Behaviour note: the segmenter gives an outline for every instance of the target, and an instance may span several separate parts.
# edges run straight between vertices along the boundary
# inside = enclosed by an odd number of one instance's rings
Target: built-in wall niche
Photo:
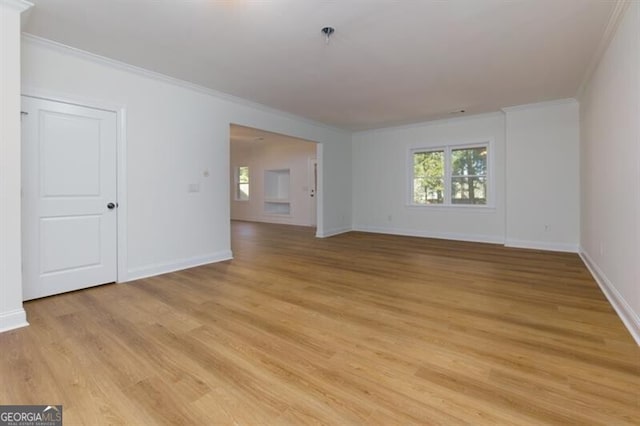
[[[264,187],[264,211],[269,214],[284,215],[291,215],[291,207],[289,198],[290,184],[290,169],[276,169],[274,170],[265,170]]]

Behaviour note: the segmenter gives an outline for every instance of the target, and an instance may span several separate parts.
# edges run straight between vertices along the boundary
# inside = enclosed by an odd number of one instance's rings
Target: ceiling
[[[404,0],[216,0],[30,0],[36,5],[25,20],[25,32],[233,95],[340,128],[360,130],[441,118],[464,108],[466,114],[496,111],[502,107],[575,96],[599,45],[616,2],[599,0]],[[330,24],[336,31],[327,45],[320,29]]]
[[[230,141],[238,146],[252,146],[261,144],[298,145],[301,143],[313,143],[310,141],[285,135],[248,127],[232,124],[230,127]]]

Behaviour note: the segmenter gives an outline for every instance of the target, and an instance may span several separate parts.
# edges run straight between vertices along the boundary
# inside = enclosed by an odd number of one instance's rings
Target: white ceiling
[[[575,96],[597,49],[615,2],[600,0],[394,0],[217,0],[30,0],[36,4],[26,20],[25,32],[227,93],[340,128],[359,130],[440,118],[455,110],[465,109],[467,114],[495,111],[507,106]],[[327,46],[319,29],[329,24],[337,30]]]
[[[236,125],[230,125],[230,141],[233,143],[244,146],[250,146],[258,144],[271,144],[288,145],[292,144],[297,145],[301,143],[313,143],[310,141],[289,136],[248,127]]]

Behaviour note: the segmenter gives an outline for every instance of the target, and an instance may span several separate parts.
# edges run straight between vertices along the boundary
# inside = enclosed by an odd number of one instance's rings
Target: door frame
[[[317,227],[318,217],[318,194],[319,170],[317,157],[317,153],[313,158],[308,158],[308,181],[310,209],[310,219],[314,218],[316,220],[309,220],[311,226]],[[313,189],[315,191],[312,198],[310,195]]]
[[[127,193],[126,166],[127,162],[126,149],[126,105],[115,105],[111,103],[69,95],[54,92],[42,89],[30,87],[22,87],[21,96],[91,108],[116,113],[116,150],[117,154],[116,161],[116,186],[118,207],[116,211],[117,224],[116,246],[117,254],[116,259],[117,263],[116,282],[121,283],[128,281],[127,248]]]

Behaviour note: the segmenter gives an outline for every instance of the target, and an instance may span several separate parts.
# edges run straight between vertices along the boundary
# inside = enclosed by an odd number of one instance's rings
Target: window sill
[[[449,204],[427,204],[423,205],[419,204],[407,204],[406,207],[413,209],[439,210],[448,211],[459,211],[482,212],[495,212],[497,208],[493,205],[467,205],[459,204],[461,205]]]

